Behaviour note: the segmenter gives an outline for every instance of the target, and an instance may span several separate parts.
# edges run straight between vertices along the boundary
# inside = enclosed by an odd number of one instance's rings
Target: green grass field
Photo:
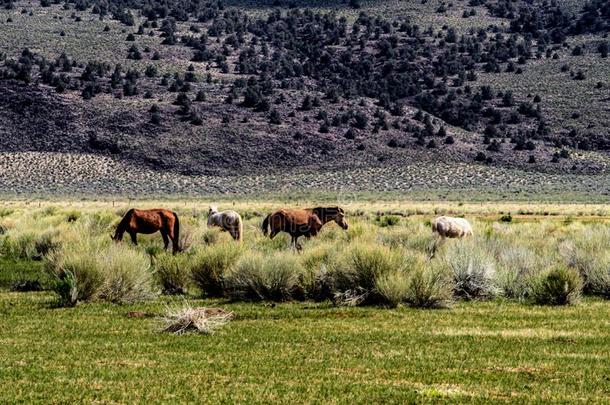
[[[610,392],[607,352],[610,345],[610,301],[600,298],[608,288],[609,253],[602,242],[609,230],[607,205],[440,203],[385,201],[345,204],[351,229],[346,232],[331,224],[318,237],[304,243],[304,253],[298,254],[288,246],[288,238],[265,239],[257,228],[261,214],[283,203],[237,201],[234,206],[246,219],[242,257],[225,280],[246,264],[258,263],[251,258],[262,257],[268,262],[294,266],[283,270],[306,276],[305,269],[332,251],[348,264],[353,256],[355,246],[393,258],[410,257],[411,266],[421,265],[424,274],[458,254],[476,257],[482,255],[492,261],[494,282],[502,291],[491,298],[466,301],[457,296],[441,309],[417,309],[413,303],[376,304],[352,307],[332,305],[331,301],[247,302],[225,298],[201,299],[202,290],[187,281],[189,294],[180,296],[161,295],[149,301],[114,305],[102,299],[84,300],[74,307],[59,307],[57,294],[50,290],[54,278],[45,270],[55,262],[51,257],[37,258],[42,245],[56,246],[61,254],[78,253],[78,240],[109,234],[124,209],[100,202],[76,202],[29,204],[14,201],[0,209],[0,386],[0,403],[132,402],[273,403],[356,403],[469,402],[474,403],[605,402]],[[528,297],[515,299],[519,279],[507,281],[515,266],[523,266],[533,273],[521,280],[528,284],[564,260],[586,280],[583,298],[567,306],[534,306]],[[180,213],[183,225],[193,237],[191,251],[180,256],[188,262],[213,257],[236,244],[226,235],[205,229],[205,203],[148,202],[140,206],[168,206]],[[170,309],[188,304],[194,307],[218,307],[235,312],[234,319],[211,335],[191,333],[179,335],[163,332],[160,318]],[[438,213],[464,215],[474,223],[475,239],[468,241],[451,241],[438,249],[436,258],[418,260],[433,239],[425,222]],[[137,248],[125,242],[118,252],[137,259],[161,243],[158,235],[141,238]],[[45,292],[13,292],[14,281],[39,280]],[[403,272],[407,278],[417,269],[399,267],[379,270],[385,275]],[[401,212],[398,222],[383,221],[375,212]],[[104,252],[113,253],[117,248],[105,237],[96,242]],[[159,263],[143,270],[161,278]],[[512,223],[500,223],[500,215],[511,211]],[[396,264],[373,255],[383,266]],[[139,310],[143,317],[128,317],[128,313]]]
[[[132,402],[279,403],[336,403],[475,402],[604,402],[610,393],[608,361],[610,302],[588,300],[579,306],[560,308],[526,306],[502,301],[461,303],[448,310],[357,308],[337,308],[324,304],[230,304],[214,301],[195,301],[202,305],[221,306],[235,311],[237,318],[214,335],[173,335],[160,333],[155,318],[137,319],[125,317],[127,312],[136,309],[160,314],[168,298],[149,304],[122,306],[95,303],[67,309],[53,308],[54,298],[48,293],[18,293],[0,292],[0,309],[3,321],[0,326],[0,402],[54,403],[79,402],[128,403]]]

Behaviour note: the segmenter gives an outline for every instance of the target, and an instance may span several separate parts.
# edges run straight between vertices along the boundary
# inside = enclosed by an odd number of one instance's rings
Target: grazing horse
[[[209,206],[207,226],[212,227],[216,226],[221,228],[224,231],[228,231],[235,241],[242,242],[243,230],[243,225],[241,216],[236,211],[230,210],[219,212],[216,206]]]
[[[446,216],[441,216],[436,218],[432,222],[432,231],[438,233],[443,241],[446,237],[451,238],[461,238],[474,235],[471,225],[466,219]]]
[[[168,247],[171,238],[174,254],[181,251],[179,244],[179,220],[176,213],[165,209],[152,209],[148,210],[130,209],[123,217],[118,225],[115,233],[111,238],[116,241],[121,241],[125,232],[129,234],[134,244],[137,245],[136,233],[152,234],[160,230],[164,243],[164,247],[166,251]]]
[[[318,207],[309,209],[281,209],[267,216],[262,223],[262,230],[264,235],[267,235],[270,229],[269,235],[271,239],[280,232],[285,232],[290,234],[292,238],[291,244],[298,250],[302,249],[297,239],[301,236],[309,237],[317,235],[324,224],[333,220],[343,229],[348,229],[348,225],[345,219],[345,213],[343,209],[339,207]]]

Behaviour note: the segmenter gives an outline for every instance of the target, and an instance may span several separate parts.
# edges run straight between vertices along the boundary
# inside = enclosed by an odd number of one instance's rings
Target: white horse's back
[[[443,238],[447,237],[452,238],[461,238],[473,235],[473,230],[471,224],[466,219],[446,216],[441,216],[436,218],[432,222],[432,230],[437,233]]]
[[[211,206],[209,212],[207,225],[210,227],[220,227],[221,229],[230,233],[234,240],[241,241],[243,236],[243,223],[240,214],[233,210],[230,210],[219,212],[215,206]]]

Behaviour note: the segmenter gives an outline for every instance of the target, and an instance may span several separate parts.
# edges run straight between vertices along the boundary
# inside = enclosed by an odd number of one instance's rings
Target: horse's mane
[[[117,232],[123,232],[127,228],[134,210],[133,208],[127,211],[122,218],[117,227]]]
[[[127,211],[122,218],[116,228],[115,233],[113,238],[117,240],[121,240],[123,234],[127,229],[133,213],[134,209],[132,208]]]
[[[341,210],[339,207],[335,206],[333,207],[316,207],[311,209],[311,210],[314,214],[318,216],[323,223],[325,223],[335,218],[340,211]]]

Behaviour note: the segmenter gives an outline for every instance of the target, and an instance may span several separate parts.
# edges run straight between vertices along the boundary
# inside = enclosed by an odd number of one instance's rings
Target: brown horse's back
[[[280,232],[284,232],[289,233],[292,237],[292,243],[299,251],[302,247],[298,243],[298,237],[303,236],[308,237],[317,235],[324,224],[332,220],[344,229],[348,229],[348,225],[344,218],[345,214],[344,210],[339,207],[317,207],[310,209],[281,209],[269,215],[263,220],[262,229],[265,236],[269,233],[271,239]]]
[[[294,227],[310,225],[312,215],[311,211],[306,210],[288,209],[282,209],[273,214],[271,224],[273,228],[278,227],[282,228],[287,226],[290,227]]]
[[[172,242],[174,252],[179,251],[178,243],[179,239],[179,220],[176,213],[165,209],[149,209],[145,210],[137,209],[130,209],[123,217],[118,226],[115,235],[112,239],[121,240],[123,232],[130,233],[135,244],[136,240],[134,235],[138,233],[145,234],[152,234],[156,232],[161,232],[165,243],[166,249],[168,244],[167,239],[169,238]]]
[[[315,236],[323,224],[317,216],[309,209],[281,209],[271,214],[265,221],[264,232],[267,228],[267,222],[272,234],[273,235],[283,231],[295,236],[300,235]]]

